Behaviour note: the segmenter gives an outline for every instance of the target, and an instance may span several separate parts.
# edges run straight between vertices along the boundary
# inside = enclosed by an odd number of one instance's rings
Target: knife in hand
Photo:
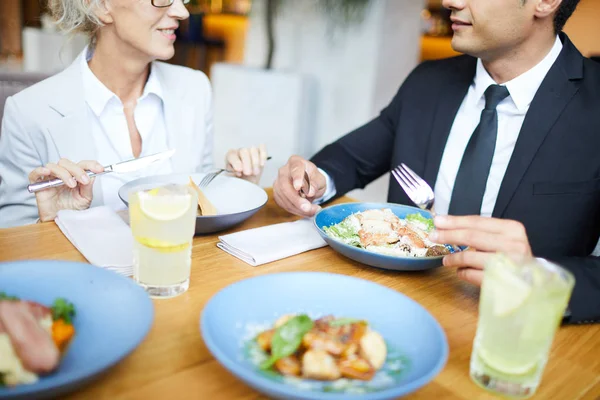
[[[174,154],[175,150],[174,149],[139,158],[110,165],[104,167],[104,171],[100,173],[95,173],[91,171],[85,171],[90,178],[96,176],[111,172],[120,173],[127,173],[136,171],[155,163],[169,158]],[[65,183],[59,178],[50,180],[38,182],[28,185],[27,189],[31,193],[46,189],[60,186]]]

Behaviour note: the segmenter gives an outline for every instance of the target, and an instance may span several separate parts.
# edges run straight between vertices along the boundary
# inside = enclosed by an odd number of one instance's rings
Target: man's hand
[[[298,156],[292,156],[284,166],[279,169],[279,173],[273,186],[274,198],[278,205],[289,212],[293,214],[305,217],[310,217],[316,214],[321,208],[317,205],[312,204],[312,200],[320,198],[325,193],[326,187],[326,179],[320,172],[315,164]],[[299,193],[303,185],[305,171],[308,176],[310,185],[309,191],[303,196]]]
[[[443,264],[448,267],[456,267],[459,278],[477,285],[481,285],[484,265],[491,254],[501,252],[513,255],[531,257],[532,253],[524,226],[518,221],[500,219],[477,216],[436,216],[434,222],[436,229],[430,236],[431,240],[437,243],[444,243],[465,246],[469,246],[468,250],[451,254],[444,257]]]

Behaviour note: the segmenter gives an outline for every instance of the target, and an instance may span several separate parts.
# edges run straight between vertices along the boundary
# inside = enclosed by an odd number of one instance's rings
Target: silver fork
[[[202,188],[207,186],[219,175],[223,172],[235,173],[235,171],[224,169],[219,169],[206,175],[201,181],[198,185],[198,186]],[[269,160],[273,157],[269,156],[266,160]]]
[[[433,214],[434,192],[428,183],[403,163],[391,170],[391,173],[412,201],[421,209],[429,211]]]
[[[430,212],[432,216],[436,216],[433,209],[434,201],[434,193],[430,185],[416,173],[403,163],[391,170],[391,173],[413,202],[420,208]],[[459,247],[455,245],[451,245],[451,252],[462,251]]]
[[[201,189],[207,186],[220,174],[225,171],[228,171],[225,169],[219,169],[219,170],[212,172],[208,174],[202,179],[198,185]]]

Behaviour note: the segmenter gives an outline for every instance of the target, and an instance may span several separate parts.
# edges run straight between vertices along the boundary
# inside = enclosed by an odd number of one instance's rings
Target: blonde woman
[[[157,174],[203,172],[212,168],[213,131],[211,87],[207,78],[202,72],[157,61],[170,59],[174,54],[175,31],[181,21],[190,16],[182,0],[49,0],[49,8],[59,27],[66,33],[84,33],[90,36],[90,43],[74,63],[62,72],[7,99],[0,138],[0,227],[5,227],[52,220],[60,209],[81,209],[104,204],[117,209],[123,207],[117,193],[122,184],[139,177]],[[237,172],[237,176],[254,181],[258,180],[267,157],[264,146],[228,151],[225,164]],[[175,155],[169,160],[136,173],[124,175],[106,174],[90,180],[84,171],[102,172],[103,166],[167,150],[176,149]],[[26,188],[29,183],[56,177],[61,178],[67,185],[30,194]]]

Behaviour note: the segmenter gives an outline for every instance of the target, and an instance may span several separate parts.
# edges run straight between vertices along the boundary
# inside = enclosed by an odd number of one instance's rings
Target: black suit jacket
[[[563,49],[535,95],[525,119],[500,189],[493,213],[494,217],[518,220],[525,225],[534,254],[557,262],[572,271],[577,279],[570,305],[572,323],[600,319],[600,258],[590,256],[600,236],[600,64],[585,59],[565,35],[561,34]],[[457,112],[473,80],[476,69],[476,59],[468,55],[453,58],[426,62],[418,66],[403,83],[390,105],[375,119],[324,148],[311,160],[330,175],[335,183],[338,197],[355,188],[362,188],[403,161],[434,187],[445,145]],[[413,205],[410,200],[395,180],[390,179],[389,202]]]

